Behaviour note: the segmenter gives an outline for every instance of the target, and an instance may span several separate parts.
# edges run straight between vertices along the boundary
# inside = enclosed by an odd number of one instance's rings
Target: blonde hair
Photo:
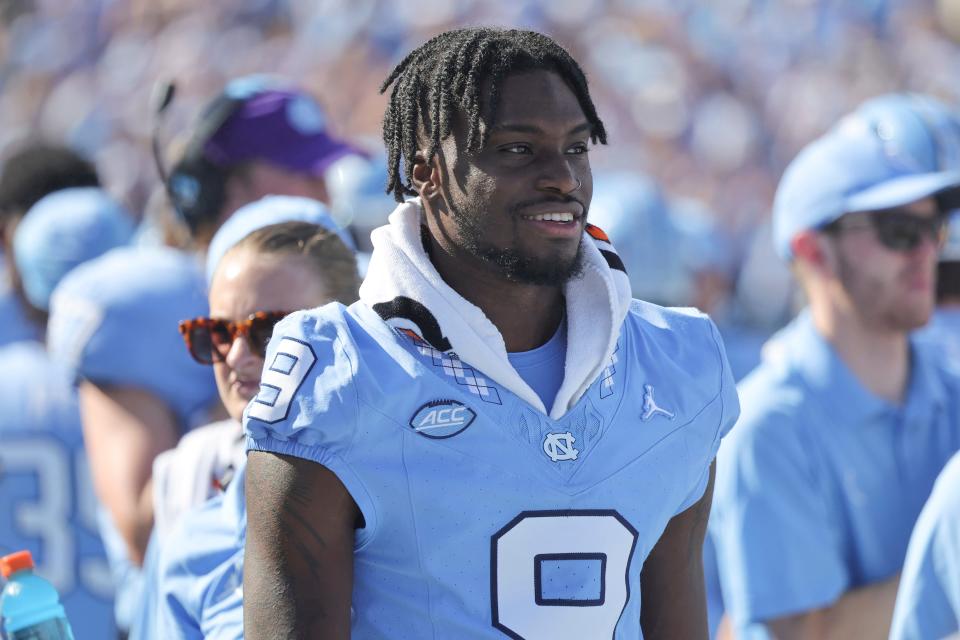
[[[251,233],[231,248],[230,252],[245,250],[260,255],[295,256],[304,258],[321,278],[331,299],[347,305],[357,301],[360,281],[355,255],[335,233],[319,225],[305,222],[293,221],[266,226]]]

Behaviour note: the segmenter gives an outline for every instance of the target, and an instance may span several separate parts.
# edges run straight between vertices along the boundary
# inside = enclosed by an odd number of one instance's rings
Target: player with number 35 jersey
[[[77,638],[115,638],[113,615],[113,584],[98,531],[95,497],[83,445],[79,411],[75,392],[68,372],[49,359],[42,342],[24,341],[0,348],[0,368],[17,374],[8,377],[1,395],[4,409],[0,417],[0,556],[22,549],[29,549],[37,560],[37,571],[57,588]]]
[[[605,233],[585,220],[592,192],[588,147],[607,138],[576,62],[553,40],[534,32],[477,28],[442,33],[404,59],[383,87],[396,83],[383,125],[391,163],[388,187],[401,203],[384,226],[372,232],[373,253],[357,304],[296,313],[276,325],[258,392],[244,413],[248,442],[244,617],[245,637],[390,638],[701,638],[707,634],[701,547],[712,494],[712,462],[721,440],[740,414],[734,382],[715,326],[694,310],[669,310],[632,299],[624,266]]]

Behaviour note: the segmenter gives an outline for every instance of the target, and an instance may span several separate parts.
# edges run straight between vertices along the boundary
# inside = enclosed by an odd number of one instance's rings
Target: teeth
[[[525,216],[523,217],[530,220],[539,221],[557,222],[568,223],[574,221],[574,215],[570,213],[549,213],[532,216]]]

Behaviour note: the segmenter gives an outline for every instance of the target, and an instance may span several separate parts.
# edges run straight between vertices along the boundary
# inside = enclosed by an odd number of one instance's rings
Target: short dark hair
[[[392,83],[393,87],[383,121],[383,136],[388,154],[388,179],[386,190],[399,202],[407,195],[417,195],[412,186],[413,165],[422,127],[429,140],[426,161],[432,161],[442,140],[450,134],[454,114],[459,110],[467,116],[467,150],[479,150],[485,142],[480,110],[482,82],[489,80],[490,84],[485,96],[489,107],[488,116],[492,118],[496,111],[503,79],[511,73],[543,69],[558,73],[573,91],[591,127],[591,141],[606,144],[606,131],[589,94],[585,73],[568,52],[548,36],[533,31],[484,28],[455,29],[438,35],[416,49],[400,62],[383,83],[379,91],[384,94]],[[404,160],[403,174],[400,168],[401,156]]]
[[[100,181],[94,164],[67,146],[40,142],[31,142],[14,152],[6,161],[0,174],[0,223],[12,217],[23,214],[42,198],[51,193],[71,187],[100,187]]]
[[[308,261],[323,282],[330,298],[345,304],[351,304],[358,299],[359,279],[355,255],[335,233],[319,225],[298,221],[292,221],[262,227],[246,236],[231,248],[230,252],[245,250],[261,255],[280,255],[301,257]]]

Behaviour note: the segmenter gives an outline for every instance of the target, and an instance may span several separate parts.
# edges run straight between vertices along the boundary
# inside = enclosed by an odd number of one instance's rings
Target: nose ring
[[[579,191],[581,189],[582,185],[582,181],[579,179],[577,179],[577,184],[576,188],[571,192]]]

